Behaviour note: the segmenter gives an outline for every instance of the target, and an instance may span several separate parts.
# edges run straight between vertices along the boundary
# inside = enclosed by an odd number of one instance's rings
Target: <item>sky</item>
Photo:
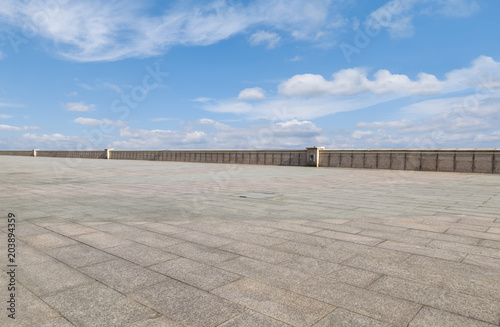
[[[312,146],[323,146],[329,149],[361,149],[500,148],[500,1],[482,0],[210,0],[158,1],[104,0],[0,0],[0,149],[90,150],[95,149],[301,149]]]

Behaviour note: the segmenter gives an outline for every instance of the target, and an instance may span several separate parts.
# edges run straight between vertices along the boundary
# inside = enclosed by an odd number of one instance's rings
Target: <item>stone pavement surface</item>
[[[9,275],[1,273],[0,301],[2,305],[0,326],[387,326],[500,326],[500,175],[243,165],[203,164],[195,163],[16,157],[1,156],[0,160],[1,220],[1,270],[7,270],[7,214],[16,214],[16,320],[9,319],[7,309]]]

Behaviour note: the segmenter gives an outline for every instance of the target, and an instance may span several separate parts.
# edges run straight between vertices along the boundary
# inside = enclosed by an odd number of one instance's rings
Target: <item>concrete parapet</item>
[[[437,157],[437,152],[431,151],[433,152],[422,151],[421,154],[421,170],[426,171],[437,171],[438,162]]]
[[[403,170],[405,169],[406,157],[406,153],[398,151],[391,151],[390,156],[391,156],[390,160],[390,169],[395,170]]]
[[[443,151],[437,151],[437,171],[448,172],[454,172],[455,170],[455,151],[441,150]]]
[[[416,151],[412,152],[410,152],[406,153],[405,168],[405,170],[412,170],[419,171],[421,166],[421,153]]]
[[[457,152],[455,156],[455,171],[457,172],[461,172],[472,173],[473,171],[474,158],[474,154],[471,150],[471,152]]]
[[[372,153],[374,152],[367,151],[366,153],[365,151],[364,164],[363,168],[372,169],[377,169],[378,155],[377,153]]]
[[[365,154],[365,152],[353,152],[352,155],[352,163],[351,167],[354,168],[364,168]]]
[[[342,152],[340,158],[340,167],[345,168],[351,168],[352,166],[352,152]]]
[[[386,152],[388,151],[384,152],[379,152],[378,155],[378,159],[377,168],[380,169],[391,169],[391,152]]]
[[[77,158],[109,159],[118,160],[146,160],[214,163],[301,166],[332,167],[378,169],[453,172],[478,173],[500,173],[500,149],[423,149],[379,150],[375,149],[365,150],[326,150],[320,147],[311,147],[304,150],[153,150],[149,151],[125,150],[124,151],[109,149],[97,151],[50,151],[44,150],[0,151],[0,155],[44,157]]]

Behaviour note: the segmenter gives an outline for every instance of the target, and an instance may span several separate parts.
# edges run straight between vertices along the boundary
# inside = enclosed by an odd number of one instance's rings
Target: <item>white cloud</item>
[[[126,122],[118,120],[119,121],[114,121],[107,119],[100,119],[102,120],[89,118],[80,117],[76,119],[73,121],[79,124],[89,126],[95,126],[106,125],[122,127],[120,126],[126,126]]]
[[[334,95],[354,95],[366,92],[371,92],[375,94],[380,94],[402,92],[410,94],[423,95],[437,94],[441,92],[443,83],[437,79],[434,75],[423,73],[418,74],[417,78],[414,82],[407,75],[392,74],[386,70],[380,70],[375,73],[372,80],[368,79],[366,71],[360,68],[351,68],[342,70],[333,74],[332,80],[328,81],[324,79],[321,75],[308,74],[296,75],[280,84],[278,87],[278,92],[288,96],[320,96],[329,94]]]
[[[474,14],[479,10],[479,6],[475,0],[392,0],[387,3],[370,14],[365,22],[368,27],[373,30],[377,30],[380,28],[386,28],[392,38],[401,38],[413,36],[414,32],[413,20],[416,16],[423,15],[442,15],[450,17],[466,17]]]
[[[1,51],[0,52],[0,60],[6,58],[6,54]]]
[[[0,107],[21,108],[25,107],[25,105],[13,103],[8,103],[0,102]]]
[[[127,140],[113,142],[112,146],[115,148],[128,149],[164,149],[187,148],[198,148],[207,142],[207,137],[204,131],[188,131],[154,130],[137,129],[129,127],[120,129],[120,137],[124,138]]]
[[[119,1],[90,0],[85,2],[65,1],[63,5],[56,2],[50,7],[41,1],[19,0],[4,0],[0,14],[2,21],[20,29],[37,19],[43,18],[45,23],[37,25],[37,35],[45,38],[55,43],[58,55],[73,61],[107,61],[133,57],[144,57],[162,54],[170,47],[178,45],[210,45],[235,35],[246,32],[250,29],[269,29],[297,35],[304,39],[313,40],[315,35],[332,28],[329,24],[332,8],[329,0],[312,0],[305,2],[301,0],[276,0],[272,1],[258,0],[247,3],[223,1],[194,1],[186,5],[182,0],[169,4],[169,9],[151,15],[147,3],[129,0]],[[271,46],[275,45],[276,38],[268,37],[266,43]]]
[[[40,129],[40,127],[32,126],[25,126],[21,127],[8,125],[0,124],[0,130],[5,131],[20,131],[36,129]]]
[[[205,103],[213,101],[214,99],[206,97],[199,97],[194,99],[193,99],[190,101]]]
[[[373,135],[375,133],[372,131],[364,131],[356,130],[356,131],[352,133],[351,137],[358,140],[366,137],[369,136]]]
[[[71,111],[86,112],[90,112],[95,110],[95,105],[92,104],[88,105],[87,105],[82,102],[77,102],[79,103],[68,103],[64,104],[64,105],[65,110]]]
[[[158,118],[153,118],[152,121],[154,122],[158,122],[167,121],[174,120],[171,118],[160,117]]]
[[[304,60],[302,59],[304,58],[298,55],[297,55],[294,57],[289,59],[290,62],[296,62]]]
[[[500,140],[500,129],[489,134],[478,134],[474,139],[474,141],[481,142],[488,141],[496,141]]]
[[[250,36],[249,41],[251,45],[255,46],[263,44],[267,44],[267,48],[270,49],[274,48],[280,40],[282,38],[276,33],[275,33],[264,31],[258,31]]]
[[[0,119],[8,119],[13,117],[12,115],[2,114],[0,114]]]
[[[407,127],[413,125],[412,121],[407,119],[403,119],[399,121],[377,122],[360,122],[356,124],[357,127],[362,128],[372,129],[376,129],[383,128],[381,129],[392,128],[398,128]]]
[[[238,100],[263,100],[267,98],[263,89],[259,87],[254,87],[256,88],[248,88],[241,91],[238,96]]]

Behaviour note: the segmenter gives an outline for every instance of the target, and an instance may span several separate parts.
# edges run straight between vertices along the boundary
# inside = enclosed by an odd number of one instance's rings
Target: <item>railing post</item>
[[[106,157],[105,159],[109,160],[110,158],[111,160],[111,152],[115,149],[105,149]]]

